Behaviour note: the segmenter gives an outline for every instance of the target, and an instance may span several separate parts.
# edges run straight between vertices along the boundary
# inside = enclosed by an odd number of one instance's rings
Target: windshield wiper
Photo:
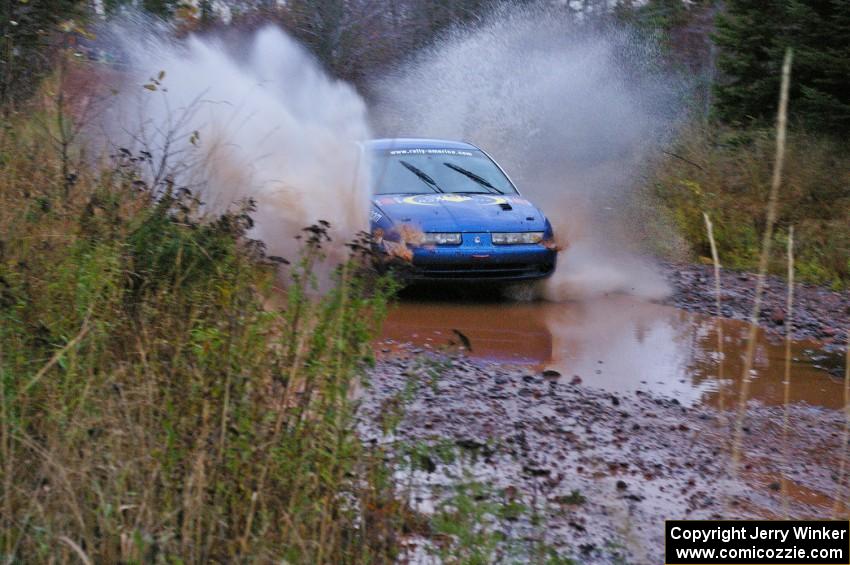
[[[402,165],[418,177],[418,178],[424,182],[435,191],[440,193],[444,192],[437,184],[432,177],[431,177],[426,173],[408,162],[404,160],[398,160]]]
[[[500,194],[504,194],[503,192],[494,186],[487,180],[473,172],[449,162],[442,163],[447,167],[466,176],[472,180],[493,192]]]

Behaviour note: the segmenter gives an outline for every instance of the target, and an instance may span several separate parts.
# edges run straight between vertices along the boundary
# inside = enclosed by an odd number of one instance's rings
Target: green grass
[[[707,212],[713,222],[721,262],[727,267],[753,270],[758,262],[760,243],[766,220],[765,211],[775,150],[773,130],[743,130],[695,127],[683,133],[669,155],[654,164],[646,183],[647,191],[690,246],[694,257],[710,257],[710,247],[701,213]],[[774,246],[777,251],[784,250],[789,225],[795,226],[798,276],[805,282],[823,284],[839,289],[850,286],[850,146],[834,139],[798,131],[789,134]],[[774,253],[769,270],[780,275],[785,271],[786,259],[782,253]]]
[[[285,290],[278,289],[276,267],[246,235],[253,205],[249,202],[220,217],[203,217],[192,195],[175,187],[146,185],[139,175],[139,160],[131,154],[99,164],[80,153],[69,156],[77,176],[68,193],[51,133],[36,118],[7,125],[0,136],[0,562],[72,561],[117,562],[287,561],[294,563],[388,561],[395,555],[401,513],[382,451],[365,449],[353,431],[351,390],[371,358],[371,343],[395,284],[371,273],[367,261],[356,256],[336,270],[334,288],[320,296],[310,291],[313,266],[323,258],[324,224],[308,230],[302,257],[287,269]],[[283,307],[267,307],[282,291]]]
[[[478,565],[490,563],[536,563],[554,565],[569,565],[575,561],[561,555],[543,540],[541,532],[546,526],[542,522],[543,518],[536,511],[506,492],[498,493],[489,485],[463,477],[453,486],[454,492],[439,504],[437,510],[430,520],[431,537],[434,544],[430,551],[445,562]],[[519,531],[513,532],[506,524],[519,523]]]

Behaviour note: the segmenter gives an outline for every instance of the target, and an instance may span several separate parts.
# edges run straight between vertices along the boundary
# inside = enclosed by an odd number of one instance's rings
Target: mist
[[[344,259],[344,245],[360,231],[368,229],[368,167],[361,162],[359,143],[371,137],[365,103],[351,86],[328,76],[306,50],[277,27],[265,27],[236,44],[194,36],[179,41],[170,38],[169,32],[144,21],[135,20],[114,25],[108,35],[113,49],[125,58],[118,98],[101,121],[105,137],[113,147],[126,147],[135,154],[143,150],[153,155],[149,174],[163,176],[162,164],[178,186],[187,186],[201,197],[206,213],[220,213],[251,197],[256,203],[252,236],[264,242],[268,253],[294,259],[301,244],[294,238],[305,227],[321,220],[330,222],[333,241],[328,248],[329,264]]]
[[[537,203],[549,217],[563,250],[560,254],[555,275],[523,295],[553,300],[580,299],[607,293],[627,293],[651,299],[662,299],[670,289],[645,252],[642,214],[648,206],[635,200],[634,189],[644,163],[668,141],[683,111],[684,82],[652,68],[659,57],[651,43],[622,28],[592,26],[564,19],[562,14],[539,8],[503,10],[473,29],[458,29],[372,84],[371,116],[375,130],[382,136],[436,137],[465,140],[481,146],[504,167],[523,193]]]

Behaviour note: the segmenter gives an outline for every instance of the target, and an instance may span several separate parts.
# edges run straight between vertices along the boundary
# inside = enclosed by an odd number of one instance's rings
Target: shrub
[[[750,269],[757,264],[760,240],[765,224],[765,205],[770,182],[775,146],[772,132],[764,130],[706,129],[694,128],[683,135],[667,157],[654,164],[648,184],[648,191],[698,255],[709,256],[710,252],[702,216],[703,210],[710,215],[714,224],[721,261],[728,267]],[[829,138],[798,131],[790,134],[780,197],[777,238],[785,238],[788,226],[795,225],[799,272],[804,281],[846,287],[850,281],[847,259],[850,255],[850,147]],[[771,268],[772,272],[781,273],[785,270],[784,243],[779,241]]]
[[[93,562],[284,560],[291,562],[389,561],[394,554],[397,510],[382,453],[366,450],[353,432],[353,388],[372,355],[370,343],[394,288],[391,280],[373,275],[360,254],[337,269],[333,288],[322,296],[310,292],[312,267],[321,259],[327,224],[309,227],[302,258],[289,269],[288,289],[277,289],[276,266],[246,234],[250,226],[251,202],[219,217],[204,217],[190,192],[170,186],[147,186],[138,174],[138,159],[126,151],[103,167],[78,158],[70,191],[47,132],[27,121],[7,128],[0,139],[0,559],[25,562],[68,561],[72,556]]]

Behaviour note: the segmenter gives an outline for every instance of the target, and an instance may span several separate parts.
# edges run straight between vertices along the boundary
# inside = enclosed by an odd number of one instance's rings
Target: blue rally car
[[[372,233],[380,249],[390,256],[400,257],[412,266],[410,276],[414,280],[484,280],[498,282],[532,280],[546,277],[554,271],[557,253],[550,223],[539,209],[522,197],[504,172],[484,151],[468,143],[432,139],[378,139],[367,142],[365,150],[371,153],[373,194],[371,217]]]

